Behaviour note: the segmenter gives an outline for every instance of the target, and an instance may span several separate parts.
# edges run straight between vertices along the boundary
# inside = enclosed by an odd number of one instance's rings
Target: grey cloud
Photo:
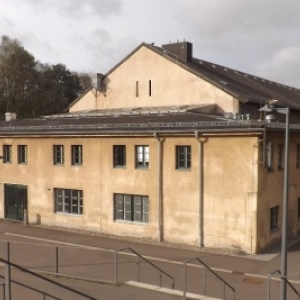
[[[44,0],[27,0],[23,1],[19,0],[13,0],[11,1],[19,2],[23,4],[30,4],[34,10],[40,13],[48,11],[55,11],[65,17],[74,18],[86,17],[88,15],[96,15],[105,18],[109,16],[121,13],[123,5],[123,0],[84,0],[86,1],[78,0],[66,0],[62,1]]]

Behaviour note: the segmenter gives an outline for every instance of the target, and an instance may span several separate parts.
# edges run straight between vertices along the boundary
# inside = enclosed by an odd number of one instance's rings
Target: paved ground
[[[247,300],[263,300],[267,299],[268,284],[267,275],[280,267],[280,249],[275,247],[269,253],[253,256],[239,256],[210,253],[197,249],[186,249],[171,247],[167,244],[159,245],[141,243],[120,239],[96,236],[34,226],[26,226],[21,223],[7,220],[0,220],[0,257],[6,258],[7,241],[10,241],[10,258],[11,262],[30,268],[52,272],[56,270],[56,254],[58,250],[58,268],[60,273],[69,274],[76,276],[86,277],[109,282],[115,280],[115,250],[130,247],[175,278],[175,289],[183,291],[184,283],[184,262],[194,257],[198,257],[209,266],[228,283],[236,289],[236,299]],[[179,296],[134,287],[124,284],[117,286],[110,284],[99,283],[58,278],[49,275],[47,278],[69,287],[71,289],[75,289],[88,296],[77,295],[71,290],[66,291],[50,282],[46,283],[22,272],[13,270],[12,275],[13,279],[48,292],[53,295],[60,295],[62,299],[160,299],[165,300],[180,299]],[[132,280],[137,280],[137,262],[136,257],[120,254],[118,258],[118,282],[122,283]],[[300,292],[300,242],[289,248],[288,259],[288,277]],[[199,294],[204,294],[204,270],[198,267],[187,266],[188,291]],[[159,285],[160,281],[159,272],[147,264],[141,261],[140,268],[140,281],[150,284]],[[206,292],[210,297],[222,298],[224,285],[207,271]],[[37,292],[34,296],[25,289],[12,283],[14,299],[43,299]],[[271,281],[271,299],[278,299],[279,281]],[[172,281],[166,276],[162,276],[162,286],[171,287]],[[226,299],[233,299],[233,295],[228,287],[226,290]],[[298,299],[289,289],[288,299]]]

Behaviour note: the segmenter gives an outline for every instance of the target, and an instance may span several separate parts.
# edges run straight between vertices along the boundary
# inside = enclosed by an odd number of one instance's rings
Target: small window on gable
[[[136,81],[136,97],[139,97],[139,81]]]
[[[150,79],[149,81],[149,95],[151,98],[152,94],[152,84]]]

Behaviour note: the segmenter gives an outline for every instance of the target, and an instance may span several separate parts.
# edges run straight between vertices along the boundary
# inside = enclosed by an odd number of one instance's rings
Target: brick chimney
[[[17,120],[16,119],[16,113],[8,112],[6,112],[5,115],[5,121]]]
[[[192,43],[184,41],[182,42],[173,43],[162,45],[162,48],[166,50],[176,56],[180,59],[186,62],[191,62],[192,60],[192,50],[193,46]]]

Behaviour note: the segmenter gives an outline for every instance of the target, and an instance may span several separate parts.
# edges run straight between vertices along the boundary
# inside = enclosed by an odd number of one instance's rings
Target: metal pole
[[[58,263],[59,265],[58,258],[58,246],[56,246],[56,274],[58,274]]]
[[[183,295],[183,299],[186,300],[187,283],[187,265],[188,264],[184,263],[184,288]]]
[[[117,257],[118,253],[119,252],[115,251],[115,284],[119,283],[118,282],[118,261]]]
[[[140,282],[140,258],[141,257],[137,256],[137,282]]]
[[[289,108],[286,108],[286,117],[285,140],[285,155],[284,178],[283,201],[282,229],[282,234],[281,257],[281,272],[280,293],[280,300],[286,300],[287,274],[287,231],[288,199],[288,190],[289,176],[288,178],[289,172]]]
[[[7,242],[7,261],[5,264],[5,300],[11,300],[11,275],[10,258],[10,244],[11,243]]]

